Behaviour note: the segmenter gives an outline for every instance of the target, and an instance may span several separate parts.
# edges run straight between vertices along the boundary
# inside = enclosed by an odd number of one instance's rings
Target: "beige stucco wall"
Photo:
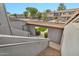
[[[68,24],[67,26],[65,26],[63,34],[64,37],[63,38],[61,48],[61,55],[64,56],[79,56],[79,23],[72,23]]]
[[[3,6],[4,5],[0,3],[0,34],[10,34],[10,30],[9,27],[6,16],[5,11]]]
[[[48,29],[48,37],[50,41],[54,42],[59,44],[61,41],[63,30],[61,29],[49,28]]]
[[[48,40],[46,39],[38,38],[30,37],[25,37],[27,38],[23,37],[25,38],[20,37],[22,38],[18,37],[19,38],[15,37],[6,37],[8,36],[4,37],[1,36],[0,39],[0,57],[1,55],[4,56],[33,56],[38,54],[42,51],[48,47]]]

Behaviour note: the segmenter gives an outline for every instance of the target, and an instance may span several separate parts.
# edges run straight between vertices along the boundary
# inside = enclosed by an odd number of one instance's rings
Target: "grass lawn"
[[[36,29],[35,27],[36,35],[41,35],[46,38],[48,37],[48,32],[46,32],[47,28],[41,27],[37,27]]]
[[[43,32],[47,30],[47,28],[41,27],[37,28],[36,27],[36,31],[38,31]]]

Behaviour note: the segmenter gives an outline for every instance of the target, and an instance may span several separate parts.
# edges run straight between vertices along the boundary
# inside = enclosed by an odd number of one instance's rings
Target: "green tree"
[[[48,19],[47,14],[52,11],[50,9],[46,9],[44,12],[43,14],[42,12],[42,17],[44,21],[47,21]]]
[[[47,21],[47,13],[45,11],[43,14],[42,12],[42,17],[44,21]]]
[[[64,3],[60,3],[57,10],[60,11],[61,10],[65,10],[66,9],[66,5],[65,7]]]
[[[50,11],[52,10],[48,9],[44,11],[47,13],[52,12]]]
[[[42,13],[40,12],[39,11],[36,15],[37,18],[40,19],[42,18]]]
[[[17,14],[15,13],[11,15],[14,16],[17,18]]]
[[[29,17],[28,16],[28,12],[26,10],[24,13],[25,18]]]
[[[33,7],[27,7],[26,9],[28,13],[29,13],[31,17],[35,17],[35,16],[38,11],[39,10]]]

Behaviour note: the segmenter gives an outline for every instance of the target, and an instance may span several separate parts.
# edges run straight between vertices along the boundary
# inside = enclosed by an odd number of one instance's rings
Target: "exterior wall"
[[[7,17],[5,9],[3,4],[0,4],[0,34],[10,34],[23,36],[29,36],[29,32],[25,31],[22,31],[22,28],[23,22],[18,22],[20,21],[15,22],[17,21],[11,23],[8,17]]]
[[[8,22],[7,23],[7,18],[5,12],[3,5],[3,4],[0,3],[0,34],[11,34]]]
[[[64,29],[63,36],[64,36],[61,43],[62,44],[61,47],[61,55],[64,56],[79,56],[79,23],[71,23],[67,25],[66,25]]]
[[[17,18],[25,18],[25,16],[20,14],[17,14]]]
[[[36,35],[35,32],[35,26],[30,25],[26,25],[28,29],[28,30],[30,33],[30,35]]]
[[[26,37],[28,38],[17,38],[13,37],[15,38],[8,37],[10,38],[7,37],[3,38],[5,37],[0,37],[1,40],[0,41],[1,42],[0,45],[0,57],[1,55],[4,56],[33,56],[38,54],[42,51],[48,47],[48,40],[44,39],[41,39],[37,38],[38,39],[30,38]],[[12,39],[13,39],[13,40],[12,41]]]
[[[27,36],[25,37],[30,36],[30,34],[27,29],[28,29],[26,25],[25,27],[25,22],[23,22],[19,20],[16,19],[15,21],[11,21],[13,18],[10,18],[9,24],[10,23],[11,30],[13,35],[22,36]]]
[[[25,25],[25,22],[19,21],[10,21],[10,26],[17,29],[22,30],[23,29],[23,25]]]
[[[63,31],[64,30],[60,29],[48,28],[48,37],[49,41],[54,42],[60,44],[62,36]],[[29,28],[30,34],[35,35],[35,26],[33,25],[27,25]]]
[[[56,43],[60,43],[61,41],[63,31],[64,30],[60,29],[48,28],[48,35],[49,41],[51,41]]]
[[[67,10],[55,11],[48,13],[47,15],[49,19],[53,19],[54,21],[54,17],[59,17],[57,18],[63,19],[64,17],[64,20],[68,20],[68,18],[69,18],[77,11],[78,13],[79,9],[69,9]]]
[[[19,30],[15,28],[11,28],[12,32],[12,35],[21,36],[25,36],[26,37],[30,36],[30,33],[27,31],[25,31]]]

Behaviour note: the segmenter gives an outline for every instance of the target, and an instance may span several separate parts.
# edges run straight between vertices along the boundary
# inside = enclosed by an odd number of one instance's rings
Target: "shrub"
[[[47,38],[48,38],[48,33],[46,33],[48,32],[44,33],[44,37]]]
[[[42,33],[36,29],[35,30],[36,35],[40,35]]]

